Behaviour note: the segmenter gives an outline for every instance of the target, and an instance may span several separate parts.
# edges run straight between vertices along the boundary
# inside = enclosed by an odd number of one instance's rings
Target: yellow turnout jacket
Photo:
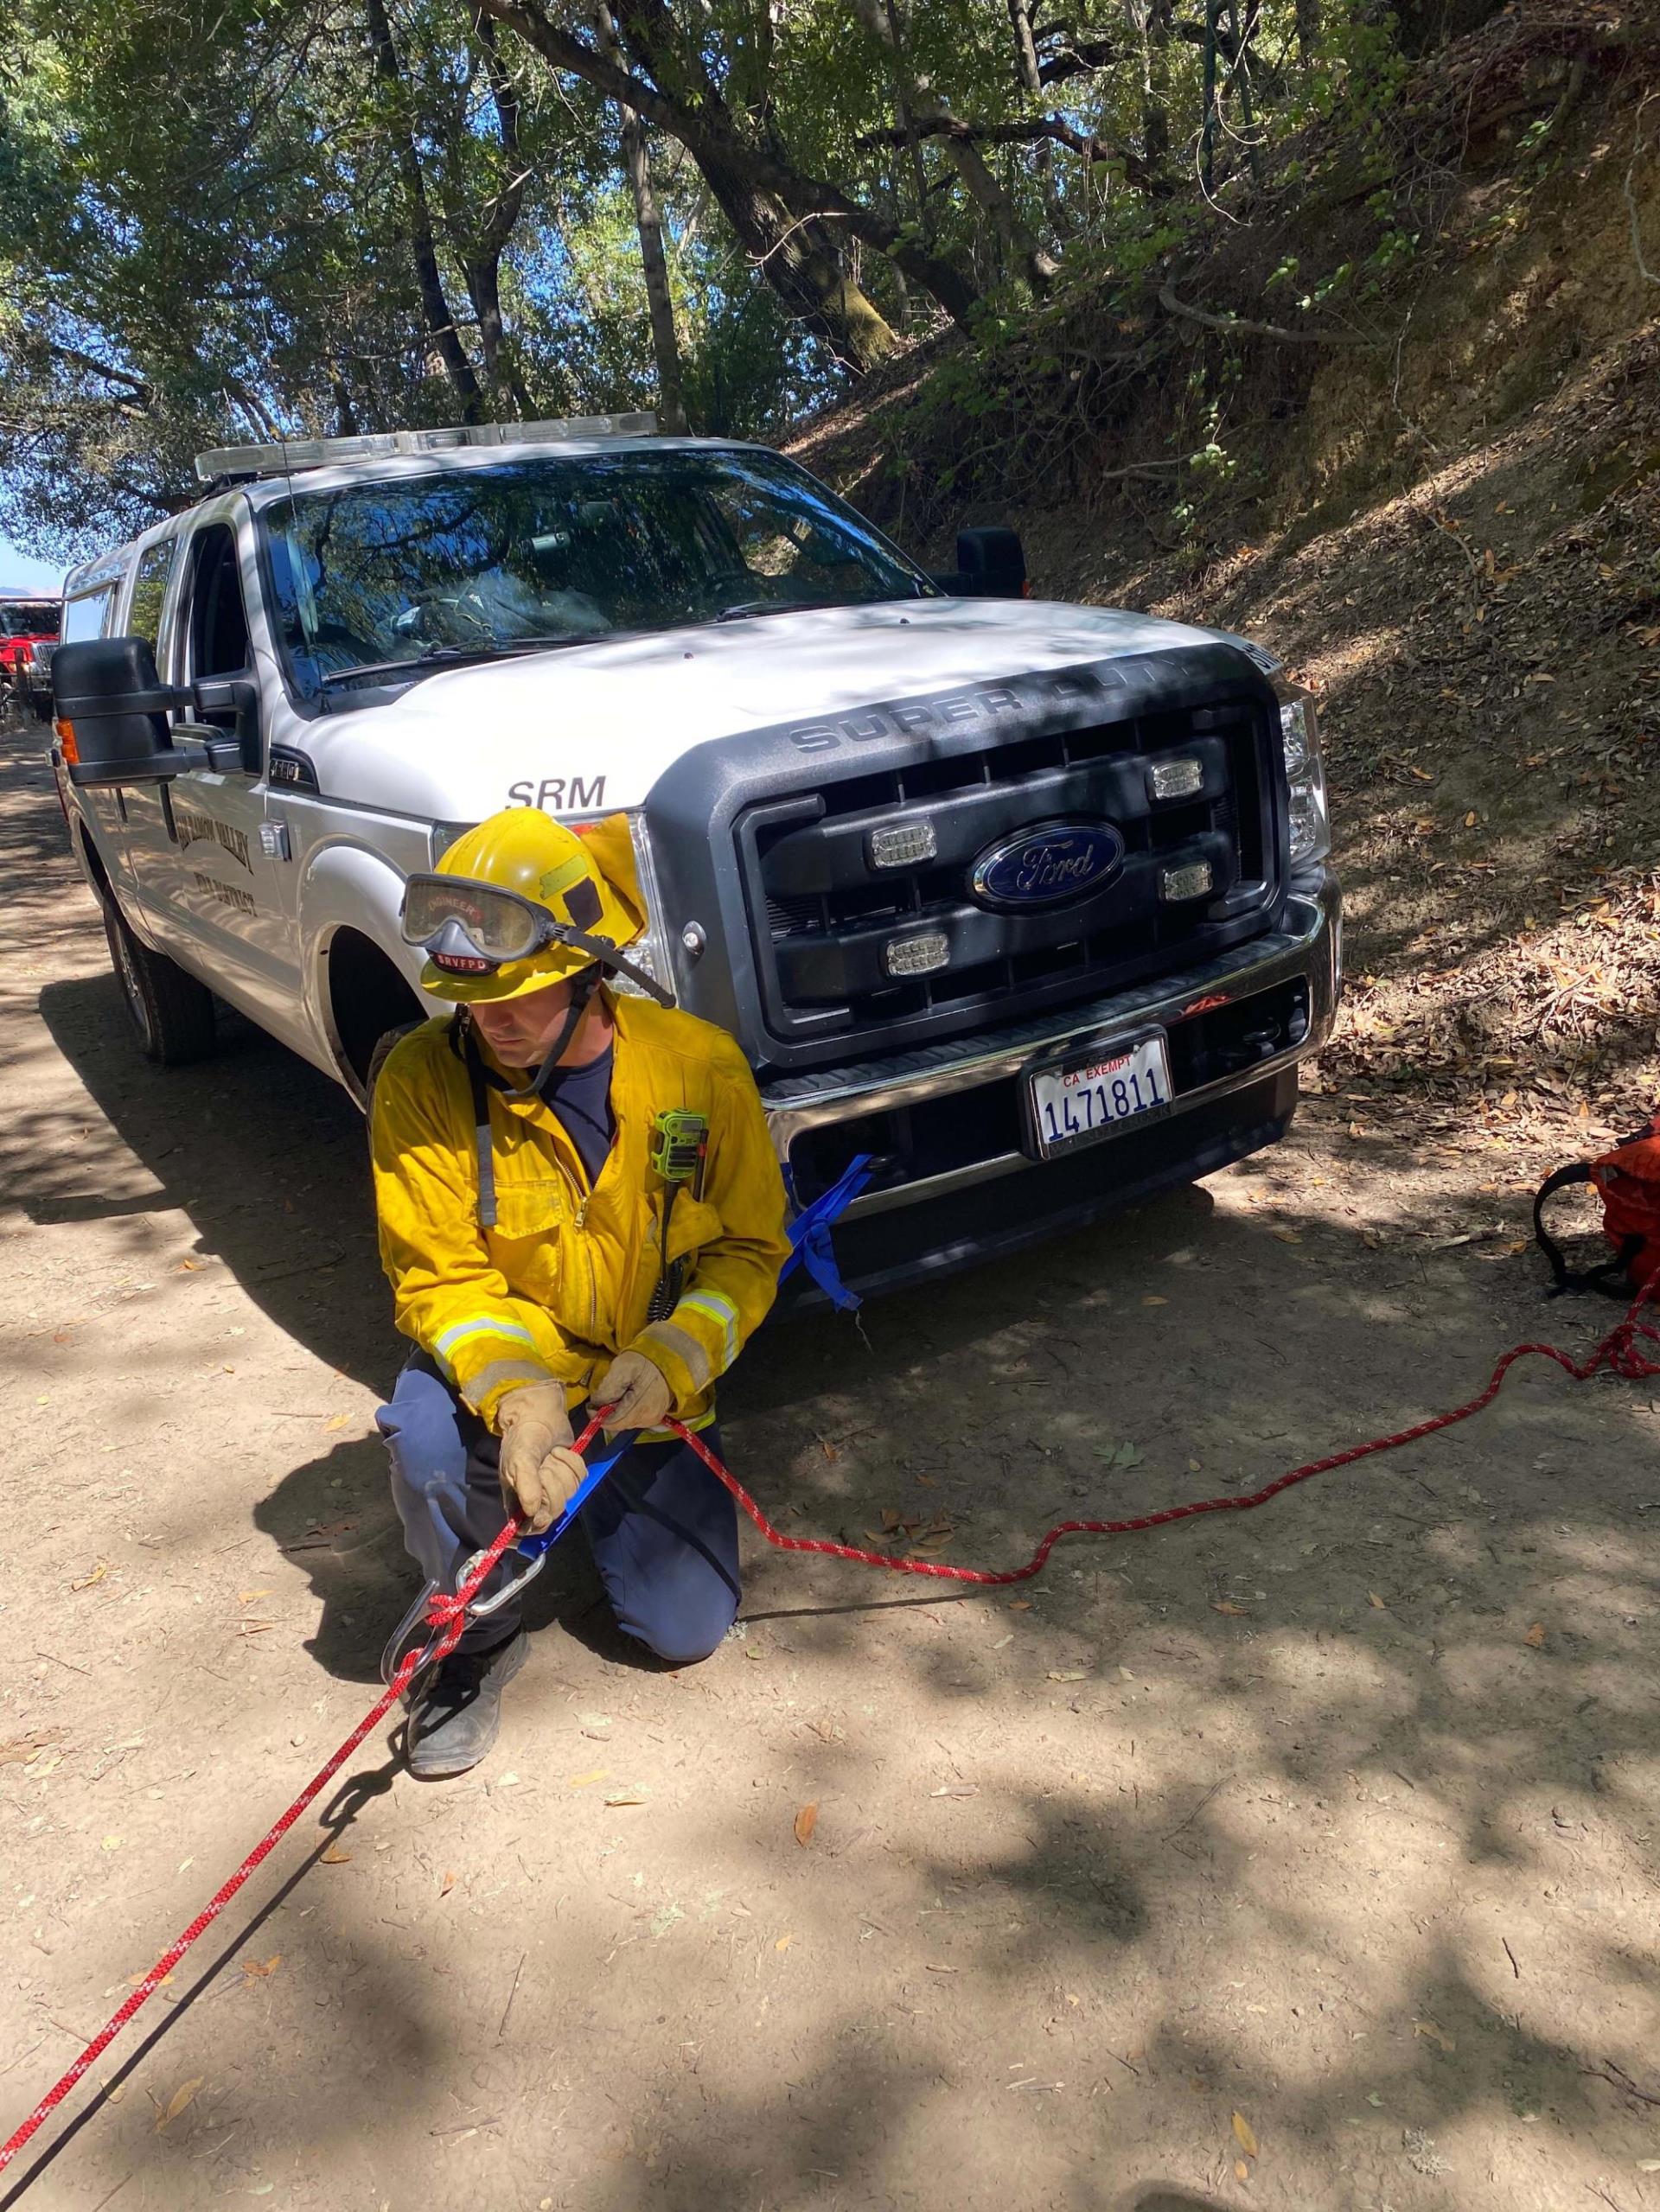
[[[517,1103],[488,1088],[497,1222],[480,1227],[474,1110],[467,1066],[450,1044],[447,1014],[407,1036],[389,1054],[374,1089],[371,1134],[381,1260],[393,1288],[397,1326],[433,1359],[463,1398],[495,1429],[501,1400],[514,1386],[558,1378],[576,1405],[615,1353],[635,1348],[652,1359],[670,1382],[677,1417],[699,1425],[712,1417],[713,1386],[769,1310],[786,1250],[784,1188],[750,1069],[729,1035],[687,1014],[626,996],[610,999],[616,1034],[610,1100],[616,1128],[611,1150],[591,1187],[572,1140],[540,1099]],[[648,1308],[659,1277],[665,1188],[648,1166],[647,1142],[654,1114],[670,1106],[702,1112],[710,1126],[702,1199],[680,1189],[670,1216],[668,1259],[686,1259],[682,1294],[668,1319],[648,1323]]]

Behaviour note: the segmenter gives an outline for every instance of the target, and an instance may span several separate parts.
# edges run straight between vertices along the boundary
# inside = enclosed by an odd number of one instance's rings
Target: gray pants
[[[740,1593],[736,1508],[731,1495],[687,1446],[675,1441],[633,1448],[616,1465],[578,1514],[579,1521],[620,1627],[671,1663],[692,1663],[715,1649],[736,1616]],[[392,1399],[376,1416],[390,1456],[393,1494],[410,1552],[427,1578],[452,1591],[465,1559],[493,1540],[506,1521],[498,1473],[498,1441],[453,1391],[428,1357],[418,1352],[401,1372]],[[458,1648],[488,1648],[514,1632],[519,1608],[511,1604],[465,1629]],[[705,1433],[718,1452],[718,1431]],[[517,1573],[510,1553],[503,1569]],[[496,1586],[500,1568],[483,1594]]]

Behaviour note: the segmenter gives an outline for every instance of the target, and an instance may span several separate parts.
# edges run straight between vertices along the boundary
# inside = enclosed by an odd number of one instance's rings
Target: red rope
[[[1636,1348],[1639,1335],[1660,1347],[1660,1329],[1636,1320],[1637,1311],[1660,1280],[1658,1274],[1583,1364],[1554,1345],[1529,1342],[1513,1347],[1499,1359],[1484,1391],[1459,1407],[1431,1417],[1404,1430],[1301,1465],[1252,1494],[1213,1497],[1117,1520],[1073,1520],[1050,1528],[1025,1565],[997,1572],[885,1554],[823,1539],[785,1536],[769,1521],[754,1500],[697,1434],[674,1419],[667,1422],[725,1486],[768,1542],[785,1551],[822,1554],[891,1571],[984,1586],[1003,1586],[1027,1580],[1041,1571],[1057,1540],[1073,1534],[1119,1536],[1149,1530],[1199,1514],[1256,1508],[1291,1487],[1316,1476],[1426,1437],[1469,1418],[1494,1401],[1511,1367],[1529,1355],[1550,1358],[1576,1380],[1587,1380],[1602,1369],[1633,1380],[1660,1374],[1660,1362],[1648,1358]]]
[[[1602,1370],[1634,1380],[1660,1374],[1660,1362],[1638,1348],[1638,1337],[1660,1348],[1660,1329],[1636,1316],[1660,1281],[1659,1270],[1583,1363],[1553,1344],[1527,1342],[1513,1347],[1497,1360],[1485,1388],[1465,1403],[1401,1431],[1301,1465],[1249,1495],[1215,1497],[1114,1520],[1075,1520],[1048,1530],[1025,1565],[999,1572],[884,1554],[824,1539],[786,1536],[772,1526],[754,1500],[698,1434],[675,1420],[667,1423],[721,1482],[768,1542],[784,1551],[820,1554],[894,1571],[983,1586],[1002,1586],[1025,1581],[1041,1571],[1057,1541],[1070,1535],[1120,1535],[1146,1531],[1200,1514],[1253,1509],[1305,1480],[1430,1436],[1471,1418],[1495,1400],[1511,1367],[1529,1355],[1550,1359],[1576,1380],[1588,1380]],[[454,1596],[433,1595],[426,1616],[433,1632],[426,1645],[407,1654],[368,1713],[165,1953],[0,2151],[1,2173],[156,1990],[392,1707],[418,1669],[449,1654],[460,1638],[469,1602],[521,1530],[518,1520],[510,1519]],[[597,1415],[574,1441],[584,1452],[602,1425]]]

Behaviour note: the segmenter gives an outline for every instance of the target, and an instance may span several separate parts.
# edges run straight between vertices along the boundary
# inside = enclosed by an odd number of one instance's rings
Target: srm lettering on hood
[[[603,774],[595,777],[545,778],[538,784],[530,779],[514,782],[509,787],[505,804],[511,806],[536,806],[546,812],[603,810],[605,804],[606,776]]]

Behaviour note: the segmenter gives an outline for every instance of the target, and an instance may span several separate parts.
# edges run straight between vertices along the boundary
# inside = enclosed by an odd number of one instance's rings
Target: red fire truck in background
[[[63,602],[58,596],[0,588],[0,694],[23,711],[45,716],[50,707],[50,658],[60,633]]]

